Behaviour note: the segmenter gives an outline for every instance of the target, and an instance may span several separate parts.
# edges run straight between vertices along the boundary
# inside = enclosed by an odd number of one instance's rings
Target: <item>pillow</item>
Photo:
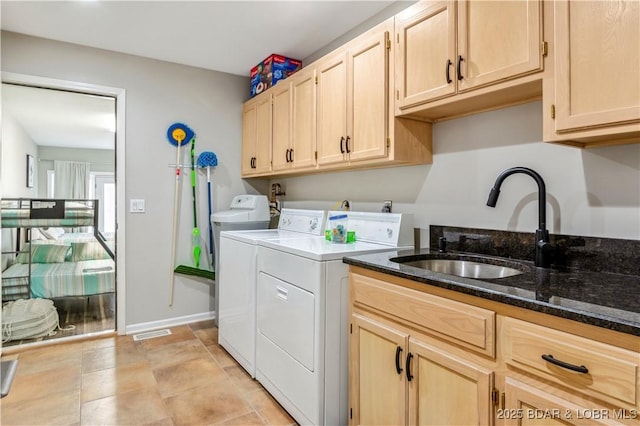
[[[65,261],[65,258],[70,248],[70,245],[50,244],[34,244],[31,248],[31,263],[61,263]],[[28,253],[19,253],[15,261],[17,263],[29,263]]]
[[[89,242],[71,242],[71,261],[84,261],[89,260],[110,259],[110,256],[98,241],[93,241]]]
[[[40,228],[40,232],[48,239],[53,240],[57,240],[60,236],[64,234],[64,230],[63,228],[55,227],[50,227],[48,228]]]
[[[31,236],[31,241],[42,240],[46,240],[47,238],[41,232],[39,228],[32,228],[31,231],[30,238]]]

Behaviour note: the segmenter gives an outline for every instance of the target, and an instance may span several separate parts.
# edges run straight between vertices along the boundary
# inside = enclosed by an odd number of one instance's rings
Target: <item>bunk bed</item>
[[[26,199],[22,198],[1,200],[1,228],[6,229],[15,229],[15,247],[10,251],[3,251],[1,255],[9,257],[6,268],[2,272],[2,301],[31,298],[45,298],[50,299],[75,296],[87,296],[115,292],[115,265],[112,238],[107,238],[99,229],[99,200]]]

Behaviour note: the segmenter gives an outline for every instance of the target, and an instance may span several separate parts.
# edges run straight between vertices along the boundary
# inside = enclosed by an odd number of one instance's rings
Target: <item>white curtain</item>
[[[85,162],[59,161],[54,161],[54,197],[66,199],[87,199],[89,196],[90,163]]]

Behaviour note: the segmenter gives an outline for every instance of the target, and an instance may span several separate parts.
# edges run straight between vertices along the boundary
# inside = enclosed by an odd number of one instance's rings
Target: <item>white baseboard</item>
[[[191,323],[208,320],[215,319],[215,310],[207,312],[191,315],[180,317],[176,317],[163,320],[134,324],[126,326],[125,334],[129,335],[153,330],[163,328],[178,326]]]

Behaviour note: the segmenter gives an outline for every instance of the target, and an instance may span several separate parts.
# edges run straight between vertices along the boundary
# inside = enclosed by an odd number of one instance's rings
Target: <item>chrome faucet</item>
[[[538,267],[549,268],[551,264],[551,259],[554,248],[550,243],[549,234],[545,224],[546,220],[546,189],[544,181],[540,175],[534,170],[524,167],[513,167],[502,172],[497,178],[487,200],[487,206],[491,207],[495,207],[500,193],[500,188],[504,180],[509,176],[516,173],[523,173],[533,178],[536,182],[538,186],[538,199],[539,221],[538,229],[536,231],[535,260],[534,264]]]

